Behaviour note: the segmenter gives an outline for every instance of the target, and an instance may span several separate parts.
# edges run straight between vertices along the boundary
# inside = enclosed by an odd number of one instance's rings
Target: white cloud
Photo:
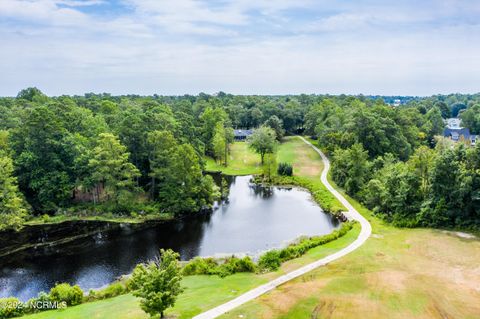
[[[104,0],[56,0],[56,3],[59,4],[74,7],[82,7],[93,6],[103,4],[107,2]]]
[[[133,12],[115,15],[90,15],[81,10],[85,6],[103,5],[103,1],[57,0],[0,0],[0,16],[12,21],[0,23],[0,37],[2,41],[0,53],[0,95],[13,95],[24,87],[36,85],[49,94],[59,94],[109,91],[115,94],[137,93],[146,94],[174,94],[223,91],[238,93],[361,93],[384,94],[427,94],[458,91],[470,92],[479,91],[477,85],[480,81],[480,26],[457,19],[459,15],[480,14],[475,8],[467,13],[468,3],[459,8],[450,2],[448,11],[444,5],[428,6],[370,4],[366,6],[340,4],[330,1],[250,0],[224,1],[215,6],[204,1],[181,0],[173,1],[127,0]],[[307,17],[294,17],[295,10],[308,11]]]

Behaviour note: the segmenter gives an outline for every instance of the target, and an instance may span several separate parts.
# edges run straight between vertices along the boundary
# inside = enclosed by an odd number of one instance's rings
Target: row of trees
[[[398,225],[413,227],[419,226],[477,228],[480,223],[480,145],[474,148],[468,147],[461,143],[454,145],[448,140],[440,140],[434,149],[424,146],[419,147],[407,161],[399,161],[391,153],[369,161],[368,152],[358,143],[347,149],[337,149],[333,155],[334,164],[332,170],[332,176],[337,183],[343,186],[348,193],[362,200],[370,209]]]
[[[479,228],[480,222],[480,172],[478,168],[480,164],[480,146],[473,148],[468,144],[456,143],[441,137],[444,127],[442,112],[437,103],[433,103],[429,109],[421,110],[425,105],[418,102],[399,108],[393,108],[378,101],[368,103],[352,98],[348,105],[334,99],[326,100],[312,107],[306,115],[306,128],[309,133],[318,137],[320,144],[330,153],[333,162],[332,178],[350,194],[354,196],[383,217],[400,225],[409,226],[461,227]],[[476,118],[478,105],[474,105],[462,112],[461,117],[472,113]]]

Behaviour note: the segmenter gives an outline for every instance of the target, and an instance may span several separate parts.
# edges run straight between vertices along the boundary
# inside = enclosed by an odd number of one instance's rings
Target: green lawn
[[[169,314],[174,314],[180,318],[190,318],[195,315],[214,306],[227,301],[250,289],[267,281],[268,276],[256,276],[249,274],[236,274],[224,279],[214,276],[193,276],[185,277],[183,281],[183,285],[186,289],[184,293],[180,296],[176,306],[167,312]],[[114,319],[129,318],[148,318],[148,315],[143,312],[139,306],[138,300],[132,294],[128,294],[112,298],[80,305],[57,311],[49,311],[23,317],[36,319],[45,318],[68,318],[72,319],[95,318],[110,318]]]
[[[323,162],[317,153],[312,148],[297,137],[294,136],[290,137],[285,137],[282,143],[279,145],[277,153],[277,163],[286,162],[293,165],[294,175],[299,176],[312,178],[319,181],[320,175],[323,169]]]
[[[226,168],[224,165],[216,163],[212,158],[206,158],[206,171],[221,171],[225,174],[230,175],[245,175],[256,174],[261,173],[260,156],[248,148],[248,144],[245,142],[234,142],[230,147],[230,152],[228,160],[228,165]]]
[[[319,177],[323,167],[323,163],[317,154],[307,145],[297,137],[292,136],[290,137],[285,137],[282,142],[277,146],[277,162],[286,162],[293,165],[295,175],[307,177]],[[262,172],[262,168],[260,162],[260,156],[250,149],[249,150],[247,142],[235,142],[230,147],[230,151],[228,163],[227,167],[208,157],[206,159],[206,171],[220,171],[228,175],[243,175],[258,174]]]
[[[184,279],[183,284],[186,288],[185,292],[180,296],[176,306],[166,313],[182,318],[189,318],[193,316],[231,299],[252,288],[318,259],[326,256],[346,246],[356,239],[360,230],[359,225],[355,225],[353,229],[344,236],[334,241],[310,250],[304,256],[284,263],[278,271],[260,275],[248,273],[238,274],[224,278],[213,276],[189,276]],[[139,307],[137,299],[130,294],[125,295],[105,300],[87,303],[60,311],[50,311],[24,317],[30,319],[61,318],[110,318],[114,319],[129,318],[147,318],[147,316]],[[294,164],[295,175],[304,172],[304,178],[318,179],[319,170],[312,171],[309,167],[317,165],[323,167],[321,160],[315,152],[297,138],[288,138],[279,146],[278,155],[278,160]],[[247,159],[246,162],[251,164],[243,172],[250,175],[258,168],[255,161],[259,161],[259,156],[247,149],[245,143],[234,143],[232,150],[231,172],[234,167],[241,167],[242,159]]]
[[[362,247],[341,259],[290,282],[267,294],[221,317],[225,319],[230,318],[258,319],[265,318],[293,319],[302,318],[432,318],[478,318],[480,313],[480,289],[478,285],[480,281],[480,274],[478,266],[480,261],[480,240],[460,238],[451,233],[429,229],[406,229],[393,227],[374,217],[372,213],[355,201],[346,196],[363,215],[372,223],[373,235]]]

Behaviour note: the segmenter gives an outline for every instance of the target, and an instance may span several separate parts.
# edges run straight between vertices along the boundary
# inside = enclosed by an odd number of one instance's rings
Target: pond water
[[[154,224],[139,229],[128,225],[118,226],[109,231],[105,231],[58,246],[30,249],[0,258],[0,297],[15,296],[25,301],[41,291],[47,291],[57,282],[66,282],[79,285],[85,291],[101,287],[111,282],[121,275],[129,273],[137,263],[148,261],[155,257],[160,248],[171,248],[179,252],[183,261],[198,256],[218,256],[236,253],[249,254],[255,256],[261,252],[273,248],[283,246],[302,235],[320,235],[329,233],[340,225],[331,215],[326,214],[313,202],[309,193],[303,190],[293,188],[263,187],[250,184],[250,176],[234,177],[229,180],[230,193],[228,202],[220,204],[212,213],[204,213],[174,221]]]

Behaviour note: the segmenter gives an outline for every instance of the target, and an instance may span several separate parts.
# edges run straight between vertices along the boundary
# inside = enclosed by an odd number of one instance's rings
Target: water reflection
[[[153,259],[161,248],[171,248],[179,252],[183,261],[199,256],[225,255],[235,253],[257,254],[262,251],[281,246],[302,235],[318,235],[330,233],[339,223],[329,215],[323,213],[311,199],[309,194],[303,190],[261,186],[249,184],[251,176],[228,178],[229,199],[211,214],[199,214],[180,220],[156,225],[139,230],[126,225],[116,230],[105,232],[59,246],[27,251],[17,254],[11,258],[2,258],[0,272],[0,297],[13,295],[25,300],[35,295],[42,290],[47,290],[57,282],[67,282],[80,285],[86,291],[106,285],[119,276],[130,272],[137,263]]]

